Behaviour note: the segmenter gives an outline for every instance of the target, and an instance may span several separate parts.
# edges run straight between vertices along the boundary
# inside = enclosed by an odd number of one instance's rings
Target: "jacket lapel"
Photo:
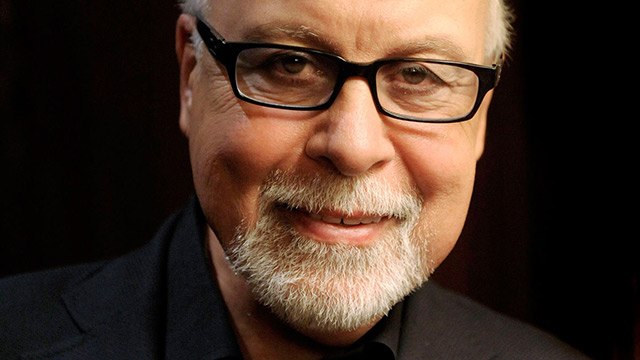
[[[38,351],[23,355],[24,359],[133,359],[156,359],[163,353],[164,335],[165,305],[163,301],[164,283],[164,271],[166,263],[166,247],[177,218],[175,215],[168,221],[149,244],[139,250],[107,263],[99,270],[62,295],[62,300],[69,314],[80,330],[80,334]]]
[[[227,309],[211,269],[210,260],[204,246],[205,242],[203,231],[207,225],[198,204],[194,202],[187,213],[185,226],[181,226],[176,229],[169,253],[167,273],[167,297],[166,356],[170,359],[215,359],[240,357],[240,351],[229,318]]]
[[[209,359],[238,356],[240,352],[227,313],[226,307],[211,272],[203,245],[202,228],[206,225],[196,198],[183,212],[175,215],[165,223],[152,242],[135,252],[111,261],[62,296],[62,300],[69,314],[80,330],[80,334],[38,351],[23,355],[23,359],[90,359],[94,360],[133,359]]]

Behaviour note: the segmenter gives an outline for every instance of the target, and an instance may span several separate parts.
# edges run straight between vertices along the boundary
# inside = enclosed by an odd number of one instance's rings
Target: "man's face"
[[[449,253],[462,230],[472,191],[476,162],[482,152],[489,95],[474,118],[467,122],[448,124],[413,123],[386,117],[377,111],[365,78],[349,78],[330,109],[322,111],[297,111],[266,108],[240,101],[233,95],[226,72],[205,50],[201,61],[191,67],[183,65],[182,106],[180,124],[188,138],[196,191],[208,222],[238,270],[245,275],[260,299],[294,326],[352,328],[373,320],[422,282]],[[228,41],[258,41],[310,47],[334,53],[352,62],[367,62],[388,57],[447,58],[449,52],[459,53],[460,57],[452,60],[484,64],[487,2],[480,0],[333,0],[261,1],[216,1],[206,19]],[[285,305],[285,300],[304,296],[321,299],[314,309],[346,307],[334,317],[343,317],[369,299],[382,298],[378,307],[349,322],[316,324],[322,320],[295,314],[298,300]]]

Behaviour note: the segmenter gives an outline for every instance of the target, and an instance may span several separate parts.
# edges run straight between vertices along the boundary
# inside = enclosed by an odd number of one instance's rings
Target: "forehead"
[[[472,61],[481,58],[485,33],[488,5],[486,0],[274,0],[239,0],[216,2],[208,16],[216,29],[229,41],[257,41],[290,43],[319,48],[333,52],[353,61],[369,61],[395,55],[411,55],[415,51],[427,52],[436,51],[451,60]]]

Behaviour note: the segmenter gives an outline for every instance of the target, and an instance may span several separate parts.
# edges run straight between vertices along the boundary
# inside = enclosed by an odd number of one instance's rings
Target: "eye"
[[[408,67],[401,70],[401,74],[404,80],[408,83],[414,85],[418,84],[422,82],[427,78],[428,74],[427,70],[425,68],[416,66],[411,66],[413,67]]]
[[[308,60],[300,56],[290,55],[288,56],[284,56],[279,60],[282,67],[285,72],[292,74],[297,74],[303,71],[308,64]]]
[[[310,55],[300,52],[283,52],[274,54],[263,61],[261,66],[275,73],[279,73],[286,76],[308,76],[318,69],[318,60]]]
[[[405,83],[411,85],[416,85],[423,84],[432,86],[435,85],[443,85],[445,82],[441,78],[428,68],[422,65],[418,64],[412,64],[402,67],[397,70],[397,74],[401,76],[401,80]]]

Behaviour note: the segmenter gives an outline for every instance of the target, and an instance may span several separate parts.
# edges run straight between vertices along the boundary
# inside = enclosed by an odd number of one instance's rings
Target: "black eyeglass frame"
[[[377,60],[369,63],[356,63],[350,62],[337,55],[310,48],[280,44],[253,42],[227,42],[215,29],[197,15],[197,30],[199,34],[211,55],[225,67],[235,96],[246,102],[267,107],[294,110],[324,110],[330,107],[339,94],[346,80],[351,77],[364,77],[367,81],[378,112],[391,117],[402,120],[427,123],[449,123],[466,121],[474,117],[487,93],[498,85],[500,78],[504,57],[491,66],[486,66],[469,63],[444,60],[409,58],[390,58]],[[246,96],[238,89],[235,72],[237,59],[240,52],[249,49],[262,47],[306,52],[329,57],[335,59],[339,66],[335,87],[333,92],[327,101],[318,105],[306,106],[279,104],[264,102]],[[472,71],[479,78],[478,89],[474,105],[468,114],[454,118],[436,119],[426,119],[399,114],[386,110],[380,103],[377,90],[376,75],[379,68],[386,64],[398,61],[421,62],[451,65]]]

